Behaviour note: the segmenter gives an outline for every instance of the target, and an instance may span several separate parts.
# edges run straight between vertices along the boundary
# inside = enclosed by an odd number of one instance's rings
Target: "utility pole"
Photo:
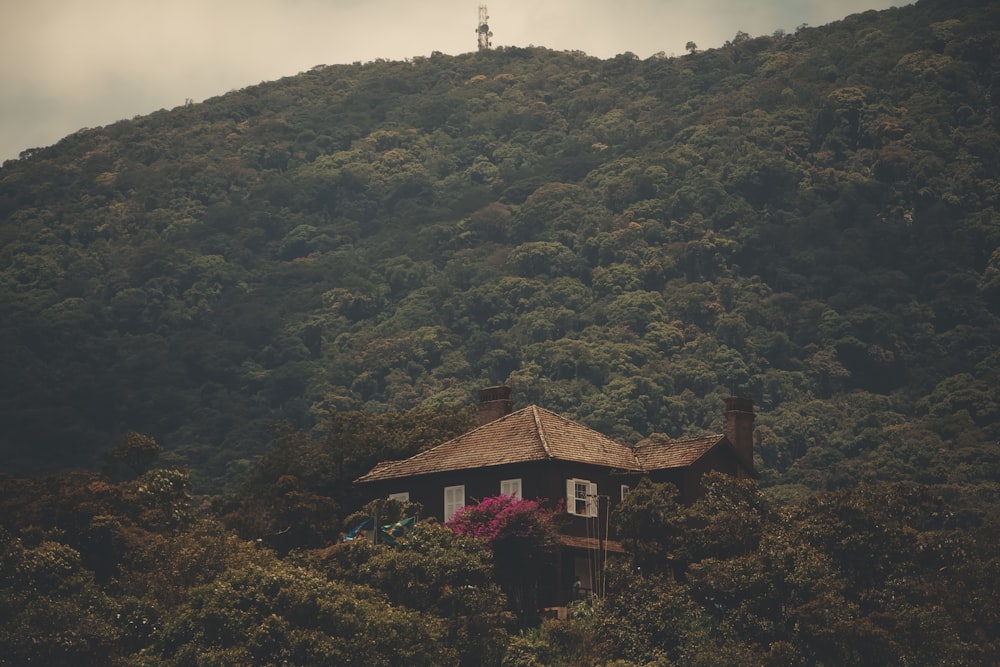
[[[490,39],[493,35],[489,28],[488,22],[487,5],[479,5],[478,10],[479,18],[476,30],[478,42],[478,50],[481,51],[489,50],[491,45]]]
[[[606,576],[607,554],[606,550],[607,546],[606,542],[608,538],[608,525],[610,509],[610,496],[604,495],[598,495],[597,499],[598,507],[598,576],[594,586],[597,596],[603,598],[606,592]],[[600,525],[602,513],[601,508],[603,501],[604,509],[603,514],[605,523],[603,534]]]

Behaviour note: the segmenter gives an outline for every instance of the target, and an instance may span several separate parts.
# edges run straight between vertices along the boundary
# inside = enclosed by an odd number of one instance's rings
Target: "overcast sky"
[[[454,55],[475,50],[479,1],[467,0],[0,0],[0,163],[27,148],[47,146],[84,127],[94,127],[219,95],[225,92],[304,71],[317,64],[338,64],[382,58],[397,60],[438,51]],[[488,0],[494,46],[542,46],[559,50],[580,50],[604,59],[629,50],[643,59],[658,52],[681,55],[690,39],[703,49],[720,46],[741,30],[754,37],[807,24],[817,27],[860,11],[910,4],[907,0],[566,0]]]

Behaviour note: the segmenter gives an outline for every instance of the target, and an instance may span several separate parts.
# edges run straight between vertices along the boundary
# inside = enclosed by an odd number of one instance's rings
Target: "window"
[[[517,499],[522,499],[521,480],[522,479],[518,478],[514,479],[501,480],[500,485],[500,491],[501,495],[505,495],[512,496]]]
[[[620,499],[623,501],[628,494],[630,490],[630,486],[622,484],[620,489],[621,493]]]
[[[407,492],[390,493],[387,499],[402,502],[409,502],[409,493]]]
[[[445,487],[444,492],[444,519],[446,522],[451,520],[460,508],[465,505],[465,489],[464,485]]]
[[[577,479],[567,479],[567,511],[571,514],[582,516],[597,517],[597,484],[587,480]]]

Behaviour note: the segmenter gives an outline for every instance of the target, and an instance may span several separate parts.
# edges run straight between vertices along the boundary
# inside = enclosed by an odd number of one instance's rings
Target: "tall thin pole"
[[[607,554],[609,534],[610,506],[610,496],[604,496],[606,501],[605,520],[604,533],[605,539],[602,551],[602,587],[601,593],[602,599],[606,594],[606,574]]]
[[[598,511],[597,522],[598,549],[597,554],[597,580],[595,583],[595,594],[599,597],[603,597],[604,559],[604,543],[606,535],[601,533],[601,511],[602,499],[607,496],[598,495],[596,499]]]

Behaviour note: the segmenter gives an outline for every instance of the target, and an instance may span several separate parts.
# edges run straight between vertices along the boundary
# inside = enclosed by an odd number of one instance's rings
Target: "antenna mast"
[[[478,7],[478,12],[479,18],[476,30],[478,41],[478,50],[481,51],[489,50],[491,44],[490,39],[493,35],[489,28],[488,23],[487,7],[485,4]]]

